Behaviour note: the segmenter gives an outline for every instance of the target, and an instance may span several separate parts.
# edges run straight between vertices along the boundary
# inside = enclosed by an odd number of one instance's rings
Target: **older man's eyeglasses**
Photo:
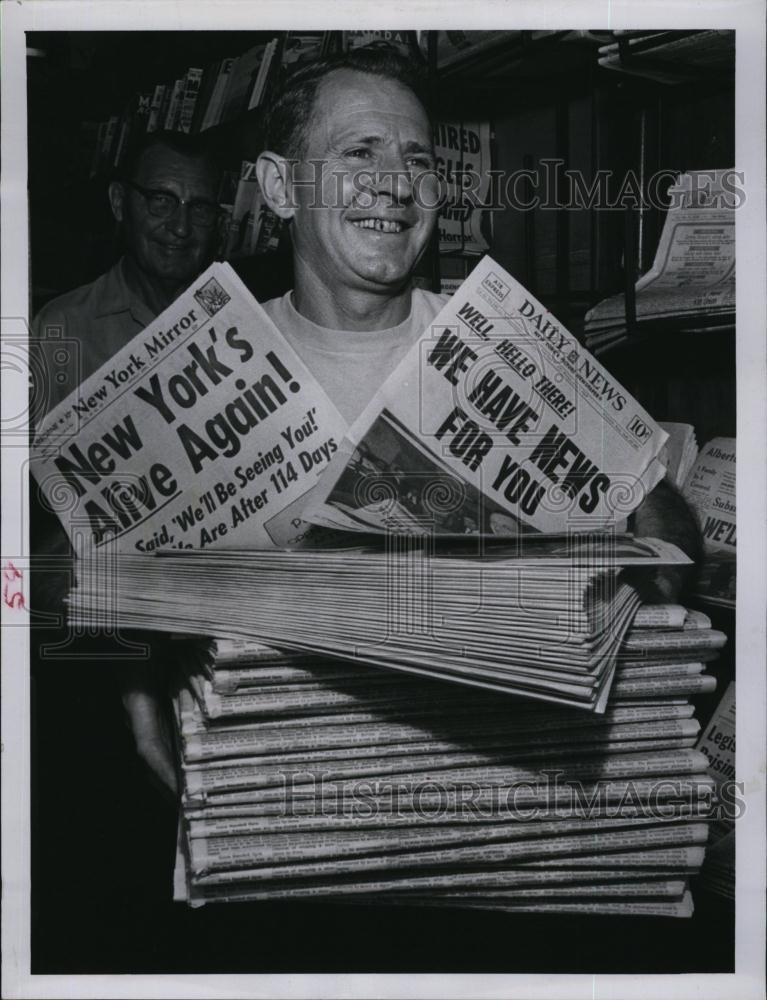
[[[187,201],[168,191],[146,188],[131,181],[126,181],[127,186],[138,192],[144,198],[148,210],[151,215],[160,219],[168,219],[174,216],[180,206],[184,205],[188,207],[189,218],[192,224],[202,227],[210,227],[215,223],[220,211],[219,207],[216,203],[202,199],[194,199]]]

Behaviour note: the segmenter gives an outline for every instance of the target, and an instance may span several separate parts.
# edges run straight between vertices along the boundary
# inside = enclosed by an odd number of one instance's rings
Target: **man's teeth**
[[[367,219],[353,220],[352,224],[359,228],[372,229],[383,232],[392,233],[400,233],[404,228],[402,223],[391,220],[387,220],[372,218]]]

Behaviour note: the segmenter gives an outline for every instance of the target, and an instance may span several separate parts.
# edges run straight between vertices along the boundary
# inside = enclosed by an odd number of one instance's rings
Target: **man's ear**
[[[270,209],[280,218],[284,220],[291,219],[295,213],[296,207],[293,200],[292,171],[294,164],[278,154],[266,150],[260,154],[257,160],[256,168],[257,176],[261,191]]]
[[[122,222],[124,218],[126,193],[124,185],[119,181],[112,181],[109,186],[108,193],[111,208],[113,216],[118,222]]]

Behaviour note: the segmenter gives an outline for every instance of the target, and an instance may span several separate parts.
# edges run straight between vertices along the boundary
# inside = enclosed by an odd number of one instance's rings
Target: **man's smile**
[[[365,214],[360,213],[350,217],[346,220],[359,229],[388,234],[400,234],[412,228],[412,223],[401,217],[394,217],[390,215],[369,213]]]

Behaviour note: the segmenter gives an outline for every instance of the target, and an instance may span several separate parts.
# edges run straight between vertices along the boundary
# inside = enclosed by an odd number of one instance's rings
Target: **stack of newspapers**
[[[635,285],[636,331],[640,332],[652,325],[653,330],[694,332],[700,330],[731,329],[734,322],[735,296],[735,210],[739,203],[740,191],[731,187],[736,172],[711,170],[686,173],[668,191],[669,205],[653,266]],[[585,344],[597,355],[627,339],[630,334],[625,294],[618,294],[599,302],[585,317]]]
[[[640,606],[623,643],[607,712],[594,714],[476,691],[277,648],[252,640],[217,639],[206,648],[204,673],[178,689],[175,700],[183,790],[175,885],[176,898],[198,906],[208,901],[295,899],[423,905],[523,911],[690,916],[693,907],[687,881],[702,865],[714,788],[706,756],[694,748],[699,730],[689,698],[715,688],[704,667],[725,641],[704,616],[677,606]]]
[[[79,584],[70,607],[71,620],[87,627],[130,627],[236,638],[256,638],[269,644],[411,673],[419,677],[459,682],[439,689],[439,701],[460,703],[465,685],[603,712],[615,674],[616,654],[640,600],[628,574],[690,563],[675,546],[655,539],[635,539],[630,536],[533,536],[523,540],[441,541],[393,537],[383,544],[323,551],[165,551],[155,559],[121,555],[110,572],[97,553],[82,561]],[[373,672],[366,680],[365,698],[390,699],[391,681]],[[413,694],[403,687],[400,697],[433,699],[432,691],[416,687]],[[348,705],[353,693],[336,695]]]

